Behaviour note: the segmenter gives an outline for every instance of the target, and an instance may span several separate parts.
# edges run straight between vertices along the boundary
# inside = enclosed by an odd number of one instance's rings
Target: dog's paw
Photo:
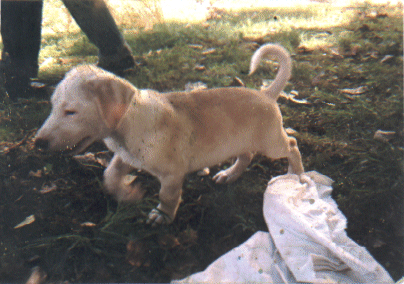
[[[301,184],[307,184],[309,186],[313,186],[314,184],[314,183],[309,176],[308,176],[303,173],[299,175],[297,176],[299,176],[299,180]]]
[[[140,185],[141,184],[137,184],[133,186],[129,185],[124,185],[119,188],[114,194],[115,195],[115,199],[119,202],[124,202],[128,203],[135,202],[141,200],[144,196],[146,192],[146,190],[142,189]]]
[[[234,181],[238,178],[239,175],[237,175],[228,170],[223,170],[219,172],[212,178],[213,180],[214,181],[219,184],[226,183],[230,183]]]
[[[158,209],[154,209],[149,213],[148,217],[147,224],[151,224],[153,228],[154,227],[160,225],[167,225],[171,223],[172,223],[173,220],[165,213],[162,211]]]

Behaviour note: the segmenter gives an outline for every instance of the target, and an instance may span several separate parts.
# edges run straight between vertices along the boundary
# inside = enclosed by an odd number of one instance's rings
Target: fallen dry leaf
[[[104,167],[108,166],[110,161],[112,158],[111,152],[107,151],[100,151],[102,152],[93,153],[89,152],[82,155],[77,155],[73,156],[74,159],[81,164],[85,166],[93,165],[97,165],[98,164]]]
[[[300,104],[310,104],[310,102],[306,101],[308,100],[302,99],[295,99],[294,97],[290,97],[289,100],[295,103]]]
[[[57,189],[57,185],[55,183],[51,183],[51,185],[50,186],[46,185],[43,185],[41,189],[41,190],[38,191],[42,194],[45,194],[55,190]]]
[[[245,85],[243,81],[239,78],[238,77],[234,77],[232,82],[231,82],[229,86],[238,86],[245,87]]]
[[[340,89],[340,92],[343,93],[351,95],[359,95],[365,93],[367,91],[367,87],[365,86],[360,86],[360,87],[352,89],[346,88],[348,89]]]
[[[335,49],[331,49],[331,55],[337,58],[341,58],[341,59],[345,57],[343,55],[339,53],[339,51]]]
[[[297,99],[294,97],[298,96],[298,92],[296,91],[292,91],[288,94],[284,92],[281,92],[280,96],[289,100],[292,102],[299,104],[311,104],[305,99]]]
[[[199,82],[194,83],[188,82],[185,86],[185,91],[189,92],[192,91],[198,90],[207,89],[207,85],[204,83],[199,81]]]
[[[42,177],[42,173],[43,173],[41,169],[39,170],[38,170],[35,172],[31,170],[28,175],[30,176],[28,177],[35,177],[39,178]]]
[[[188,45],[190,48],[197,49],[202,49],[203,47],[203,45],[199,44],[190,44]]]
[[[39,90],[37,89],[42,89],[46,87],[47,85],[43,83],[39,82],[31,82],[30,86],[33,88]]]
[[[390,55],[388,55],[384,56],[381,60],[380,63],[384,63],[392,59],[394,56]]]
[[[315,49],[315,47],[310,47],[305,45],[301,45],[299,46],[298,47],[298,53],[302,54],[303,53],[310,53],[314,51]]]
[[[82,227],[94,227],[97,225],[95,223],[87,221],[88,222],[84,222],[79,225]]]
[[[14,229],[17,229],[30,224],[34,222],[35,222],[35,216],[33,215],[31,215],[27,217],[23,221],[15,226]]]
[[[377,130],[374,135],[373,139],[384,142],[387,142],[393,138],[396,134],[397,133],[393,131],[389,131]]]
[[[202,52],[202,55],[207,55],[212,54],[216,52],[216,49],[215,48],[211,48],[209,49],[208,49]]]
[[[378,57],[378,52],[376,51],[372,51],[369,56],[372,58],[377,59]]]
[[[196,65],[195,64],[194,70],[201,71],[203,71],[207,68],[203,65],[198,65],[200,64]]]

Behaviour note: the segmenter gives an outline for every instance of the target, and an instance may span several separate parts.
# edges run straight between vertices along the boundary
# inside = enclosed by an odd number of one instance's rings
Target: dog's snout
[[[49,141],[45,139],[41,138],[37,138],[35,141],[35,147],[39,149],[46,150],[49,148]]]

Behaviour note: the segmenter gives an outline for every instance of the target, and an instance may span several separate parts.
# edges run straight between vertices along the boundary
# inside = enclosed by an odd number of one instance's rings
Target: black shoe
[[[136,65],[135,60],[129,47],[126,43],[116,54],[108,56],[99,56],[99,61],[97,64],[97,66],[105,70],[113,73],[119,76],[123,77],[125,71],[134,69]]]
[[[3,95],[7,97],[12,101],[17,101],[18,98],[28,98],[30,93],[30,78],[23,76],[11,76],[7,73],[1,72],[0,75],[1,79],[2,91],[2,97]]]
[[[38,98],[44,98],[46,94],[44,91],[44,84],[33,83],[30,78],[33,73],[36,78],[37,69],[36,67],[32,68],[17,68],[11,64],[6,60],[2,60],[0,63],[0,85],[1,91],[0,95],[8,98],[12,101],[16,101],[20,98],[27,99],[35,97]]]

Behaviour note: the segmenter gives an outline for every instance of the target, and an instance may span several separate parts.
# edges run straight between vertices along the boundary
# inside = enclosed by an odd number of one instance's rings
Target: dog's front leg
[[[170,175],[160,179],[161,184],[161,188],[159,193],[160,203],[157,208],[152,210],[149,214],[147,224],[151,224],[153,226],[172,223],[174,219],[180,203],[181,199],[183,179],[183,176],[178,176]]]
[[[107,168],[104,172],[104,185],[106,190],[109,194],[113,195],[115,199],[119,202],[131,202],[139,200],[143,197],[145,191],[138,187],[133,187],[128,184],[124,184],[124,178],[133,168],[129,165],[123,162],[119,156],[115,154],[113,158]]]

